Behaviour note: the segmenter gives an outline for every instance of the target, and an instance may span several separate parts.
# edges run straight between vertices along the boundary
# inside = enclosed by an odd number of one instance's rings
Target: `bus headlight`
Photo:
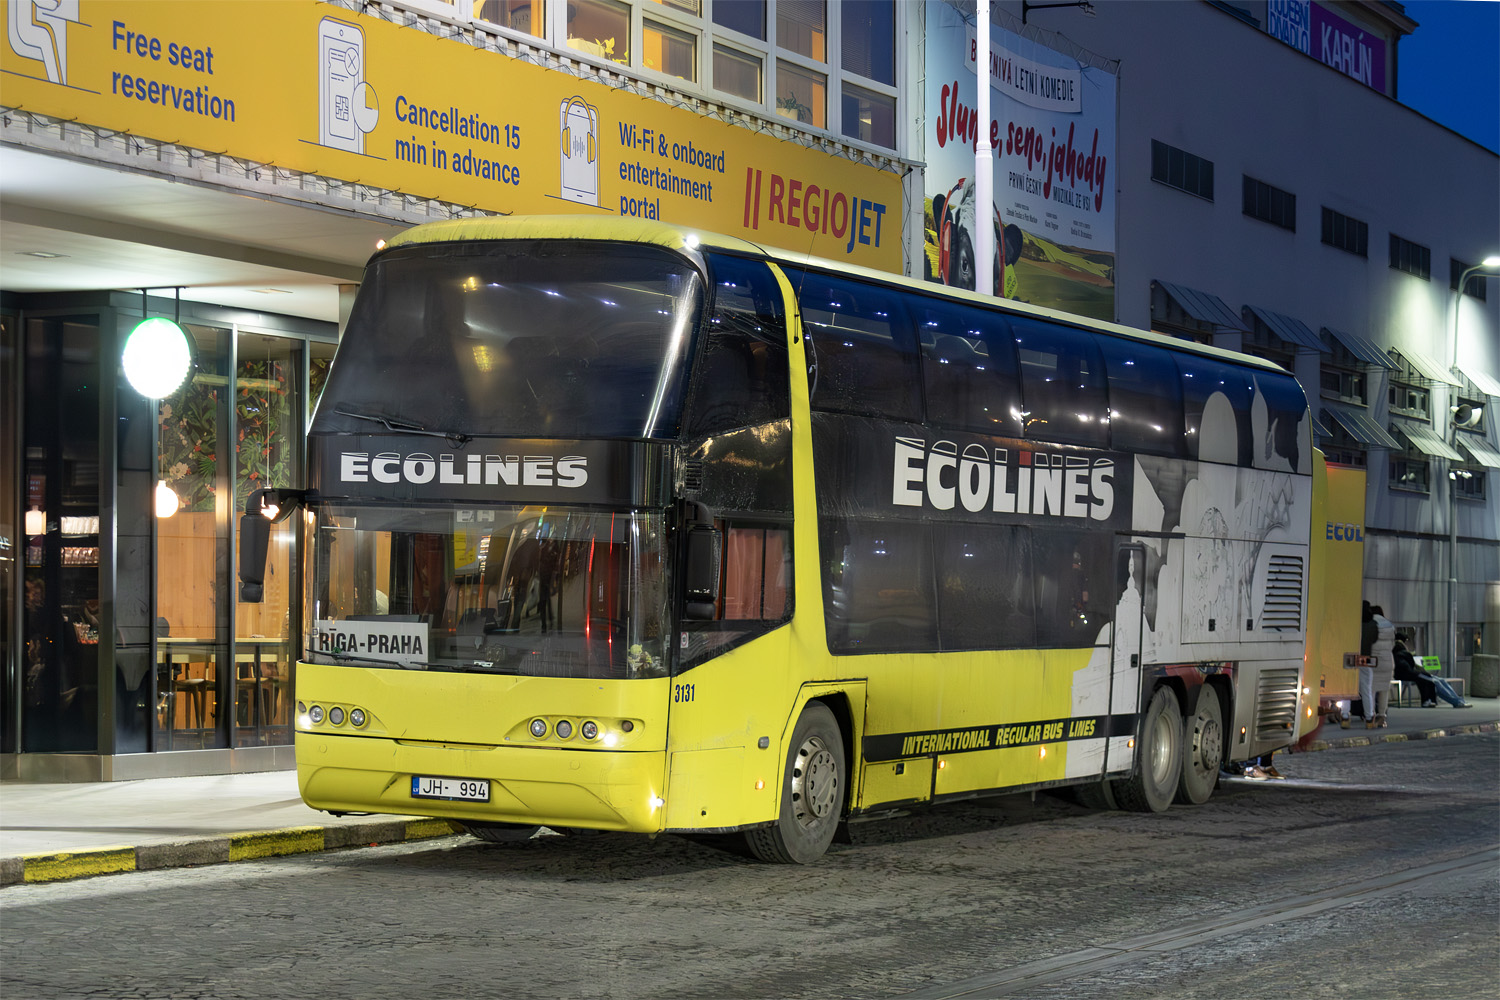
[[[331,724],[337,726],[343,724],[345,716],[344,710],[340,707],[336,706],[330,709],[328,713],[328,718]]]
[[[548,727],[546,721],[540,718],[535,718],[530,725],[530,731],[534,738],[541,739],[546,735]]]
[[[324,709],[319,705],[312,705],[308,712],[308,716],[314,724],[322,723],[324,716]]]
[[[592,721],[585,721],[580,728],[580,732],[583,738],[587,740],[593,740],[597,738],[598,734],[598,725]]]
[[[556,725],[555,730],[557,737],[561,739],[568,739],[572,734],[572,725],[566,720],[560,720]]]
[[[358,707],[350,711],[349,718],[350,722],[355,728],[363,727],[366,721],[366,716],[364,711]]]

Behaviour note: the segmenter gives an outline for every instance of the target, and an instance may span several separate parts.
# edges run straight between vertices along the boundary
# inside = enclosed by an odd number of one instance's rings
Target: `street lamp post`
[[[1449,599],[1447,628],[1448,636],[1448,671],[1450,675],[1456,673],[1458,662],[1458,584],[1457,561],[1457,497],[1458,477],[1450,459],[1449,482],[1449,497],[1450,501],[1448,553],[1449,573]],[[1466,284],[1471,276],[1488,271],[1500,271],[1500,255],[1490,255],[1480,263],[1464,270],[1458,279],[1455,295],[1452,347],[1452,370],[1458,372],[1458,357],[1459,313]],[[1457,453],[1458,443],[1456,405],[1450,408],[1450,432],[1453,450]]]

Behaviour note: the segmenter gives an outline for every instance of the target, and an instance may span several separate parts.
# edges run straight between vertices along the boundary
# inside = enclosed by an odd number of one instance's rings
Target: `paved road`
[[[1228,784],[1205,806],[1155,816],[1094,812],[1048,795],[995,798],[855,828],[854,844],[838,845],[822,863],[808,868],[765,866],[687,839],[602,835],[491,846],[461,837],[212,867],[139,873],[68,883],[14,886],[0,893],[0,995],[9,1000],[61,997],[343,997],[834,998],[857,997],[1212,998],[1489,998],[1500,979],[1500,766],[1500,733],[1277,758],[1289,781]]]

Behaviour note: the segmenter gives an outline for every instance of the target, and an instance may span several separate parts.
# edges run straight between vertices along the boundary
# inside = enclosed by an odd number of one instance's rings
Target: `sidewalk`
[[[390,815],[334,817],[304,805],[298,795],[295,771],[73,784],[0,783],[0,886],[129,871],[189,866],[444,836],[459,830],[449,821]],[[1357,721],[1347,730],[1325,725],[1307,744],[1307,751],[1365,747],[1384,742],[1433,738],[1500,730],[1500,699],[1471,699],[1472,708],[1391,708],[1388,729],[1366,730]]]

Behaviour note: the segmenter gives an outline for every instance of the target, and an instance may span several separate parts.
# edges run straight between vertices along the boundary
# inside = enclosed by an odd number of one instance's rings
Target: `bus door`
[[[1148,627],[1145,617],[1147,549],[1141,542],[1121,542],[1117,549],[1115,559],[1116,592],[1119,596],[1114,625],[1111,631],[1111,672],[1109,698],[1110,732],[1117,731],[1113,721],[1121,716],[1134,717],[1141,709],[1141,679],[1145,637]],[[1131,763],[1130,754],[1119,747],[1111,754],[1112,739],[1105,742],[1104,772],[1127,770]]]

